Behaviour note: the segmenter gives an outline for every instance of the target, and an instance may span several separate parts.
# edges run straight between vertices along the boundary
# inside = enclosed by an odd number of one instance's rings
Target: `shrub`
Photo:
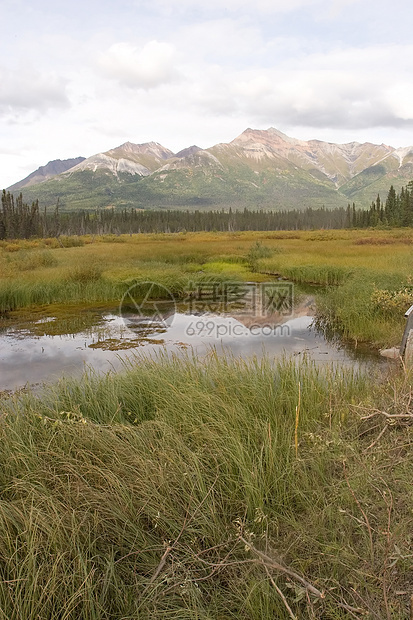
[[[247,254],[247,262],[250,270],[254,272],[258,270],[258,261],[261,259],[270,258],[273,253],[272,249],[264,245],[259,241],[257,241],[252,245]]]
[[[374,305],[386,314],[390,314],[399,313],[404,314],[409,307],[413,304],[413,282],[409,279],[406,285],[397,290],[393,291],[375,288],[371,296],[371,299]]]

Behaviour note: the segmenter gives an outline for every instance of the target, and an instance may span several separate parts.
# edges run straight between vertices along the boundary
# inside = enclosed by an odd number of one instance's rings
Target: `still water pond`
[[[180,352],[190,349],[201,357],[213,347],[220,353],[226,351],[244,358],[267,355],[273,358],[289,355],[297,357],[307,356],[321,364],[334,362],[359,368],[381,363],[380,356],[329,342],[313,325],[314,305],[311,297],[305,297],[287,317],[265,317],[265,321],[256,318],[252,321],[235,313],[190,312],[186,309],[164,307],[157,317],[143,316],[131,310],[120,313],[118,309],[77,309],[60,316],[53,315],[53,308],[38,310],[35,316],[14,315],[2,320],[0,331],[0,390],[13,390],[28,384],[33,385],[54,381],[63,376],[80,376],[87,366],[97,372],[119,369],[126,359],[132,359],[141,352],[151,356],[161,351]]]

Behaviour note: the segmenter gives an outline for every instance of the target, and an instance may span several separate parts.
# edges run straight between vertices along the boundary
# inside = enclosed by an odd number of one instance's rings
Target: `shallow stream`
[[[84,308],[53,312],[53,307],[39,309],[34,314],[14,313],[2,320],[0,330],[0,391],[17,389],[27,385],[36,385],[57,380],[63,376],[80,376],[87,366],[99,373],[120,368],[126,359],[133,359],[140,351],[151,356],[162,350],[176,352],[191,349],[199,356],[205,355],[213,346],[219,353],[226,351],[244,358],[267,355],[272,359],[287,355],[298,357],[307,356],[319,364],[336,363],[362,369],[385,362],[378,354],[357,350],[339,343],[329,342],[313,325],[315,308],[313,298],[308,295],[301,297],[289,312],[260,315],[242,312],[239,307],[224,307],[187,305],[182,307],[160,302],[142,312],[142,308],[125,307],[113,309]]]

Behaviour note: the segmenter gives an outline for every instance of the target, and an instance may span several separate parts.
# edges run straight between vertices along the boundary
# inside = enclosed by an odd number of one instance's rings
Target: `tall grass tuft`
[[[91,263],[83,265],[79,264],[71,268],[66,277],[68,282],[73,282],[82,284],[86,284],[92,282],[97,282],[102,278],[103,270],[102,266],[95,263]]]
[[[122,284],[103,279],[95,281],[73,281],[55,280],[35,282],[21,281],[17,282],[7,281],[0,282],[0,313],[8,312],[16,309],[39,305],[58,303],[109,301],[119,301],[127,288]]]

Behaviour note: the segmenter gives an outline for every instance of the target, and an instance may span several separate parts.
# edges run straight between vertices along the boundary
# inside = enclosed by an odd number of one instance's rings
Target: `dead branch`
[[[376,416],[380,415],[384,417],[389,420],[413,420],[413,412],[410,411],[410,404],[412,399],[412,395],[410,393],[408,402],[406,406],[406,413],[392,414],[389,413],[380,409],[358,405],[353,405],[353,408],[357,409],[361,409],[363,411],[370,412],[369,414],[361,417],[361,420],[367,420],[371,419]]]
[[[384,411],[376,409],[374,409],[372,413],[368,415],[361,418],[363,420],[367,420],[372,418],[378,415],[383,415],[386,419],[391,420],[413,420],[413,413],[397,414],[390,414]]]
[[[344,477],[345,475],[346,482],[351,494],[360,510],[365,520],[369,535],[371,557],[374,561],[374,547],[373,540],[372,531],[369,520],[359,501],[356,496],[350,484],[347,474],[346,468],[345,461],[343,461]]]
[[[172,550],[175,548],[179,541],[186,528],[194,519],[196,515],[212,491],[217,481],[218,476],[216,476],[215,480],[206,494],[202,500],[198,505],[193,513],[190,518],[188,518],[189,506],[181,529],[177,537],[172,544],[169,544],[164,552],[156,569],[148,583],[144,589],[142,593],[142,597],[157,578],[164,567],[167,559]]]
[[[264,566],[272,568],[289,576],[302,584],[306,589],[319,598],[325,598],[325,593],[320,591],[304,578],[279,562],[258,550],[251,542],[247,541],[244,537],[240,536],[240,541],[244,543],[247,547],[257,555]]]
[[[297,618],[294,614],[289,605],[283,593],[277,585],[271,575],[269,571],[267,566],[265,564],[265,569],[269,579],[271,583],[279,595],[283,602],[285,607],[287,610],[292,620],[297,620]]]
[[[388,428],[387,424],[381,431],[376,438],[367,448],[363,450],[363,454],[367,453],[368,451],[375,446]]]
[[[336,602],[337,605],[342,608],[349,612],[354,617],[358,617],[354,615],[356,614],[363,615],[367,615],[369,612],[361,608],[357,608],[344,603],[338,602]]]
[[[162,570],[166,562],[166,560],[173,548],[173,545],[169,546],[168,545],[162,557],[157,567],[150,580],[148,585],[152,584],[156,579]],[[144,592],[145,592],[147,588],[145,588]]]

